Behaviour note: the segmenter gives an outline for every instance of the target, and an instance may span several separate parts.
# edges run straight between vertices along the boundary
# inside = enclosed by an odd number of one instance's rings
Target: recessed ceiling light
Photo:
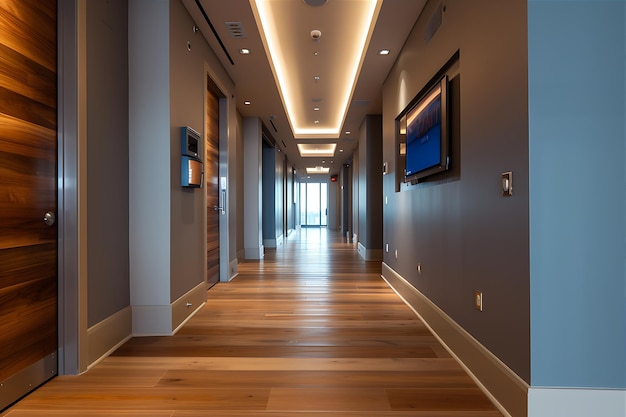
[[[247,55],[251,53],[250,49],[246,48],[241,48],[239,52],[243,55]]]
[[[343,152],[345,150],[341,149],[340,148],[339,152]]]
[[[388,55],[390,54],[390,50],[388,49],[382,49],[378,51],[378,55]]]
[[[345,133],[346,135],[350,135],[351,133],[351,131],[346,131]]]
[[[315,124],[317,125],[321,122],[319,120],[315,120],[314,123]]]
[[[312,77],[314,78],[314,82],[318,83],[316,82],[320,81],[320,77],[318,76],[317,76]]]
[[[244,105],[247,105],[245,106],[250,105],[251,105],[251,101],[246,100],[245,102],[244,100]]]
[[[318,107],[314,107],[313,110],[316,111],[320,111],[320,108]]]

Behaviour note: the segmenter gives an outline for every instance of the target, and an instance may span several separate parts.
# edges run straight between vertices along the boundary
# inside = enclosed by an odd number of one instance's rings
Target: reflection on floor
[[[133,338],[111,356],[83,375],[58,377],[14,406],[6,415],[12,417],[39,416],[141,416],[164,417],[217,416],[315,417],[360,416],[496,417],[501,415],[410,309],[405,305],[380,277],[381,262],[365,262],[357,255],[356,246],[338,233],[322,228],[307,228],[291,234],[279,248],[267,251],[264,260],[243,262],[239,266],[239,274],[231,283],[220,283],[209,290],[207,305],[174,336]]]

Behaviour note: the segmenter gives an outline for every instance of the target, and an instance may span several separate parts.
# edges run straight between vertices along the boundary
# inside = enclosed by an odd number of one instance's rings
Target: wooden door
[[[206,184],[207,218],[207,252],[206,256],[207,268],[207,280],[210,286],[219,281],[220,247],[219,222],[225,200],[225,195],[221,198],[219,171],[219,97],[213,92],[212,83],[210,79],[206,97],[205,170]]]
[[[56,373],[57,327],[57,230],[52,218],[56,215],[57,175],[57,149],[56,0],[2,0],[0,4],[0,387],[0,410]],[[50,213],[48,226],[44,221],[46,212]],[[33,375],[45,368],[44,375]]]

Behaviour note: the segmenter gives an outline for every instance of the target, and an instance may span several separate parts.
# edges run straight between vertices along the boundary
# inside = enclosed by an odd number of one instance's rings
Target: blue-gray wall
[[[626,388],[626,124],[626,24],[626,3],[622,1],[580,1],[576,2],[528,1],[529,95],[531,316],[532,386]]]

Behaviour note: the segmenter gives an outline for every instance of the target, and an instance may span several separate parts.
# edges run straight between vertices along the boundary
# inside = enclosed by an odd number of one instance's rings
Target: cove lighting
[[[267,0],[250,0],[251,6],[290,125],[296,139],[311,139],[318,138],[335,139],[339,137],[365,56],[383,0],[356,0],[348,2],[328,2],[323,7],[311,8],[301,1]],[[319,21],[330,15],[342,24],[333,25],[324,30],[324,36],[318,40],[324,47],[324,54],[312,57],[310,48],[302,48],[303,42],[313,42],[307,33],[303,36],[297,29],[310,27],[319,15]],[[325,112],[331,116],[316,125],[309,115],[311,97],[324,97]],[[310,76],[310,65],[306,65],[313,58],[322,65],[323,71],[316,75],[312,83]],[[329,57],[329,62],[321,62],[325,57]],[[326,38],[334,41],[325,43]],[[340,55],[342,59],[332,59]]]

